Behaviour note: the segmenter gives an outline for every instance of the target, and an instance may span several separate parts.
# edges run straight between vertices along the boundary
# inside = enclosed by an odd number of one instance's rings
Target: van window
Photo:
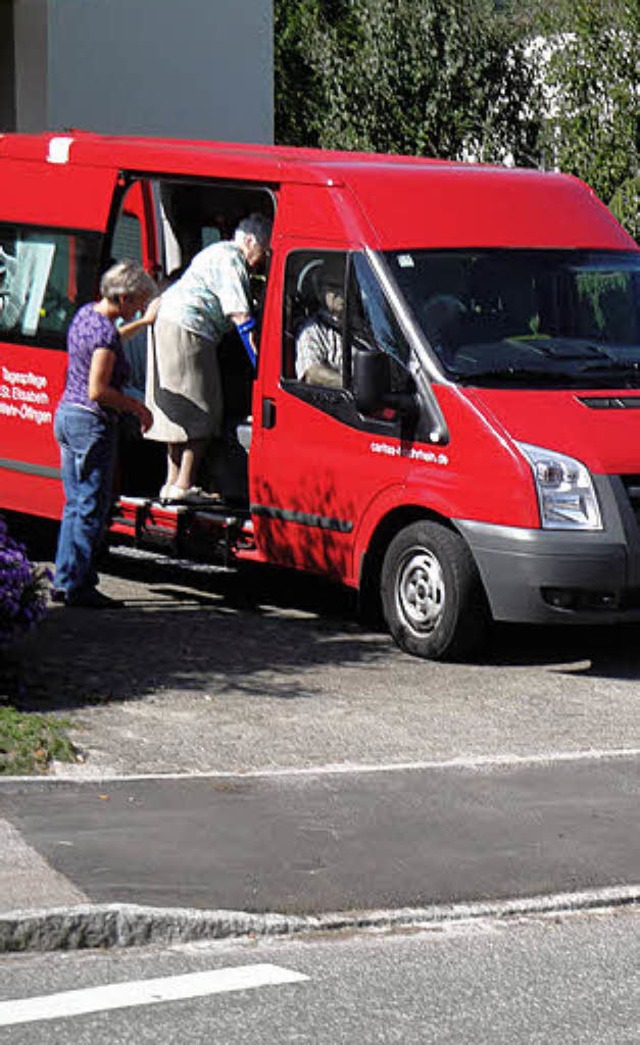
[[[165,254],[158,259],[167,273],[177,269],[184,270],[199,250],[217,241],[231,239],[240,220],[252,213],[259,212],[273,219],[275,212],[275,198],[271,189],[261,186],[238,183],[153,178],[146,181],[154,201],[160,251]]]
[[[217,227],[204,225],[201,230],[202,248],[203,249],[215,243],[220,242],[221,238],[220,229]]]
[[[410,348],[392,309],[383,292],[376,276],[364,255],[354,255],[349,288],[347,321],[350,340],[361,347],[384,352],[402,368],[406,368],[409,362]]]
[[[44,230],[0,224],[0,340],[46,347],[64,348],[67,327],[77,308],[94,297],[102,238],[98,234]]]
[[[347,252],[327,251],[298,251],[288,256],[285,276],[285,303],[282,377],[318,386],[347,389],[351,387],[351,345],[382,352],[390,357],[390,372],[393,390],[405,390],[410,348],[376,276],[364,254],[354,252],[347,267]]]
[[[424,334],[452,380],[498,387],[607,387],[640,385],[640,254],[633,251],[515,250],[401,251],[387,254],[391,270]]]
[[[332,251],[299,251],[291,254],[287,260],[285,279],[285,300],[283,359],[283,377],[325,387],[344,387],[343,344],[344,330],[346,253]]]
[[[143,264],[143,253],[142,230],[140,218],[135,214],[124,211],[119,215],[114,231],[112,243],[112,254],[115,259],[130,259],[135,261],[139,264]]]

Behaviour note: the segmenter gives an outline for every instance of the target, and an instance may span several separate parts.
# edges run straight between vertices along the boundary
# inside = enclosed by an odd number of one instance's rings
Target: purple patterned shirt
[[[128,377],[129,366],[124,353],[120,336],[116,327],[109,319],[96,312],[93,303],[89,303],[78,310],[70,325],[67,336],[68,358],[66,384],[61,401],[66,404],[79,405],[101,415],[105,414],[104,408],[89,398],[88,392],[91,363],[94,351],[98,348],[107,348],[114,352],[116,357],[110,381],[110,386],[120,390]]]

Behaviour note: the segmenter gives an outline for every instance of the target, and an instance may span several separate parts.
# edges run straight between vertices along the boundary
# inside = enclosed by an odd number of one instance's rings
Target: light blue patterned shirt
[[[195,256],[185,272],[177,282],[163,293],[158,318],[175,323],[195,334],[216,343],[234,325],[228,317],[237,313],[251,313],[249,280],[246,262],[240,248],[232,242],[224,241],[206,247]]]

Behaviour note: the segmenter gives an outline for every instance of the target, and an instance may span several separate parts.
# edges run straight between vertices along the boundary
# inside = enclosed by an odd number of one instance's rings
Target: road
[[[23,706],[52,709],[68,718],[83,761],[54,767],[53,782],[4,786],[4,812],[54,865],[102,899],[174,902],[185,880],[203,907],[220,900],[220,888],[250,907],[255,876],[243,867],[238,843],[249,844],[255,868],[270,855],[275,858],[263,879],[272,903],[290,911],[311,883],[313,910],[341,907],[341,901],[393,904],[506,895],[637,882],[637,779],[640,751],[640,630],[497,629],[482,661],[447,665],[420,662],[398,652],[385,634],[359,628],[349,598],[316,582],[255,573],[240,578],[117,557],[104,581],[104,589],[127,600],[123,610],[97,614],[54,609],[28,651],[23,670]],[[350,1042],[446,1043],[636,1045],[638,1033],[637,907],[595,913],[433,925],[430,930],[219,944],[200,947],[0,958],[0,996],[8,1001],[43,996],[38,1012],[51,1015],[49,995],[62,991],[59,1014],[83,1003],[91,1012],[23,1023],[6,1022],[21,1009],[0,1009],[0,1043],[139,1043]],[[71,989],[160,979],[145,992],[165,1001],[144,1005],[145,986],[129,988],[132,1007],[104,1010],[105,994],[68,1000]],[[166,848],[163,869],[145,867],[144,829],[152,834],[164,810],[180,835]],[[198,829],[198,812],[217,819],[209,837],[220,842],[216,877],[188,833]],[[218,969],[267,966],[254,986],[219,994]],[[137,860],[115,881],[104,846],[126,857],[127,844]],[[363,844],[363,824],[374,830],[380,861]],[[190,985],[173,977],[205,972],[194,998]],[[295,845],[295,860],[282,862],[287,830]],[[301,833],[298,799],[312,797]],[[79,799],[70,815],[65,795]],[[214,774],[183,782],[183,774]]]
[[[345,935],[339,938],[230,943],[122,952],[0,957],[0,1042],[10,1045],[135,1045],[180,1043],[184,1045],[300,1045],[348,1045],[379,1042],[389,1045],[488,1045],[637,1045],[639,1029],[640,991],[637,956],[638,910],[629,909],[612,913],[492,921],[396,934]]]
[[[92,902],[310,915],[341,911],[392,910],[465,902],[505,900],[639,884],[640,848],[639,778],[636,759],[616,759],[463,770],[457,767],[389,771],[113,781],[0,785],[0,807],[25,840]]]

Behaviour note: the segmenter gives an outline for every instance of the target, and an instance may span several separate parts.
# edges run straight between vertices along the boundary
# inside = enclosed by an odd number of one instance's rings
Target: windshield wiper
[[[612,355],[607,345],[586,339],[555,336],[534,338],[528,337],[507,338],[505,343],[512,347],[519,348],[523,347],[532,352],[541,354],[546,358],[559,361],[606,360],[614,364],[616,363],[616,357]]]
[[[640,364],[603,363],[591,363],[577,366],[569,371],[564,369],[525,367],[496,367],[474,372],[465,372],[450,368],[448,372],[452,379],[461,384],[487,386],[501,384],[533,386],[594,387],[640,387]]]
[[[609,358],[609,361],[596,361],[585,364],[580,368],[581,370],[594,371],[608,370],[615,371],[628,371],[634,374],[640,373],[640,360],[633,360],[615,359]]]
[[[454,379],[463,384],[473,384],[490,385],[495,382],[532,384],[530,383],[573,385],[576,379],[580,377],[580,371],[569,371],[555,369],[508,367],[504,368],[496,367],[474,372],[463,372],[451,369],[448,371]]]
[[[595,362],[579,367],[579,373],[582,375],[596,375],[600,378],[607,377],[611,380],[622,381],[626,384],[632,383],[635,388],[640,382],[640,362],[636,361],[618,361],[612,360],[608,362]]]

